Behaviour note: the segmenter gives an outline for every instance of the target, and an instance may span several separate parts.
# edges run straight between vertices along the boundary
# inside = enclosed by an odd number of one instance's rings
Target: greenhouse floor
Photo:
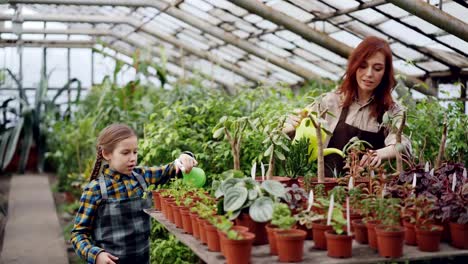
[[[26,174],[24,175],[13,175],[10,182],[8,218],[5,229],[3,249],[0,263],[35,263],[64,264],[68,263],[65,245],[61,227],[60,227],[47,174]]]

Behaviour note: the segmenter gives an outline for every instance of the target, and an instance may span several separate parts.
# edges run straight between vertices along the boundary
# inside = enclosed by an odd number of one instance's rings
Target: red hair
[[[383,39],[373,36],[365,38],[353,51],[349,57],[347,69],[345,73],[344,80],[338,91],[344,95],[343,107],[349,107],[358,93],[358,86],[356,77],[356,73],[361,64],[378,52],[381,52],[385,58],[385,71],[381,81],[374,91],[374,101],[371,110],[371,115],[377,118],[395,104],[391,95],[392,90],[396,83],[394,76],[394,73],[392,61],[392,53],[388,42]]]

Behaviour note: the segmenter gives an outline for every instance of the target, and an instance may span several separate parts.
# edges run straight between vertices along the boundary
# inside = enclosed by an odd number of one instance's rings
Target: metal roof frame
[[[389,39],[390,45],[401,44],[400,48],[394,51],[395,58],[400,60],[399,68],[403,67],[401,62],[412,61],[412,70],[406,72],[417,72],[417,78],[405,73],[409,86],[420,83],[422,79],[457,79],[466,80],[468,76],[468,45],[468,25],[460,19],[444,11],[442,7],[454,3],[465,9],[468,5],[463,1],[453,0],[439,1],[439,9],[423,1],[387,0],[355,0],[339,3],[327,0],[319,0],[311,2],[300,0],[229,0],[133,0],[9,0],[10,4],[29,7],[35,10],[60,10],[64,13],[73,13],[73,17],[100,17],[96,13],[104,12],[112,15],[110,19],[94,20],[96,27],[102,28],[100,23],[114,25],[107,31],[112,32],[119,29],[121,24],[129,25],[132,29],[122,36],[106,34],[114,38],[106,42],[111,45],[117,41],[123,41],[134,47],[127,37],[145,33],[154,37],[158,40],[188,52],[202,59],[216,64],[255,83],[286,78],[292,85],[303,79],[319,78],[327,72],[339,77],[344,71],[344,62],[315,48],[322,47],[342,58],[347,58],[351,51],[353,44],[345,43],[335,34],[345,33],[358,39],[365,37],[368,32],[374,32]],[[432,41],[432,46],[425,46],[393,34],[379,25],[391,21]],[[157,30],[146,25],[159,18],[175,18],[177,26],[164,33],[166,29]],[[439,29],[428,33],[407,22],[405,18],[418,17],[428,21]],[[361,18],[355,14],[368,10],[372,11],[383,18],[373,23],[368,23],[369,19]],[[306,19],[273,7],[277,4],[283,6],[288,5],[294,7],[296,12],[307,12]],[[199,35],[201,41],[210,40],[206,47],[199,47],[183,41],[194,40]],[[437,96],[437,88],[425,89],[417,85],[414,89],[426,94]],[[95,10],[93,16],[84,16],[76,13],[86,11],[82,6]],[[387,11],[387,7],[406,12],[403,16]],[[408,59],[407,52],[402,48],[416,52],[415,59]],[[140,16],[145,19],[128,18],[124,21],[121,16],[114,13],[130,16]],[[319,5],[329,10],[325,12],[312,8]],[[458,38],[453,45],[446,36]],[[21,23],[21,16],[10,19]],[[361,31],[354,28],[350,21],[354,21]],[[323,23],[322,30],[316,28],[317,23]],[[105,9],[101,11],[96,9],[100,6]],[[230,59],[225,55],[234,57]]]

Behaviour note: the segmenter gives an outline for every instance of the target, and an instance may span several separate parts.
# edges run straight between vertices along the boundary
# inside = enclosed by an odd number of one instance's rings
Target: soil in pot
[[[345,235],[340,235],[336,234],[333,230],[329,230],[324,233],[326,234],[325,235],[327,240],[327,254],[329,257],[340,258],[350,258],[352,255],[352,243],[353,237],[349,235],[343,234]]]
[[[298,262],[302,261],[303,257],[304,245],[304,241],[306,236],[306,232],[302,230],[296,229],[290,229],[288,230],[277,230],[276,235],[277,247],[279,259],[280,262]]]

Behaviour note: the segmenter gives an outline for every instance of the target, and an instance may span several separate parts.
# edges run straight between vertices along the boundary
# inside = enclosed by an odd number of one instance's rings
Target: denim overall
[[[98,208],[93,231],[93,237],[97,246],[102,248],[107,252],[119,258],[116,262],[120,264],[149,263],[149,246],[150,224],[150,216],[146,214],[143,210],[152,206],[151,195],[148,195],[147,200],[140,197],[135,197],[120,199],[109,198],[108,195],[104,176],[100,174],[99,181],[102,197],[102,201]],[[138,181],[145,192],[147,188],[146,183],[142,176],[132,171],[132,174]]]

